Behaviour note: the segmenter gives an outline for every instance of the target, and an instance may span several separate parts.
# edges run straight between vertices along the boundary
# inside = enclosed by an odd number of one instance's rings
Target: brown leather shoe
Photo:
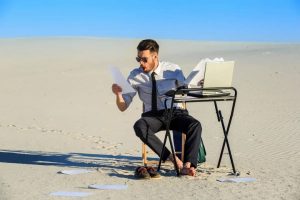
[[[161,178],[161,175],[152,167],[146,167],[148,173],[150,174],[151,178],[156,178],[154,179]]]
[[[135,171],[135,175],[137,178],[144,179],[150,179],[151,177],[146,168],[144,167],[137,167]]]

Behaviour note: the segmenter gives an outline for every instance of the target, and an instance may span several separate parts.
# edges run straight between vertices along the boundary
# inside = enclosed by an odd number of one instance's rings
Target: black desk
[[[172,154],[173,154],[175,160],[175,153],[173,145],[170,134],[170,122],[172,118],[174,106],[174,103],[182,103],[205,102],[214,102],[215,109],[218,121],[221,122],[222,129],[224,134],[224,139],[219,158],[217,168],[219,168],[221,163],[222,158],[225,146],[226,144],[228,151],[232,167],[233,173],[236,175],[238,175],[235,168],[229,143],[228,138],[229,131],[234,112],[237,95],[237,90],[233,87],[218,87],[216,88],[188,88],[190,89],[183,88],[168,92],[169,98],[166,99],[165,104],[167,106],[167,101],[171,101],[171,109],[168,109],[167,112],[168,121],[166,127],[166,133],[164,138],[163,147],[161,154],[162,156],[165,149],[167,139],[169,140]],[[232,102],[232,104],[230,116],[226,127],[225,125],[221,110],[218,108],[217,101],[228,101]],[[178,177],[180,175],[178,167],[175,161],[174,164]],[[160,169],[161,163],[161,155],[157,171],[161,170]],[[205,92],[212,92],[213,94],[206,95]]]

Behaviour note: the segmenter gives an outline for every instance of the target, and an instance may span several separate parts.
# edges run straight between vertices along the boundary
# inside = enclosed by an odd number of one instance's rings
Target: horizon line
[[[84,39],[108,39],[113,40],[111,39],[124,40],[141,40],[151,38],[151,39],[160,40],[180,41],[184,41],[193,42],[191,41],[198,42],[210,42],[231,43],[253,43],[282,44],[300,44],[300,41],[278,41],[250,40],[228,40],[214,39],[216,40],[200,39],[173,38],[155,37],[142,37],[144,38],[138,37],[128,37],[108,36],[101,36],[81,35],[36,35],[32,36],[0,36],[0,40],[7,39],[58,39],[64,39],[62,38],[69,39],[73,38]]]

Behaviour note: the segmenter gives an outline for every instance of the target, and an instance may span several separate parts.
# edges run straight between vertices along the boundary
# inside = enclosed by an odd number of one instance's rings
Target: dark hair
[[[154,40],[150,39],[147,39],[143,40],[138,44],[137,49],[139,51],[150,50],[150,52],[154,52],[158,53],[159,51],[159,47],[158,43]]]

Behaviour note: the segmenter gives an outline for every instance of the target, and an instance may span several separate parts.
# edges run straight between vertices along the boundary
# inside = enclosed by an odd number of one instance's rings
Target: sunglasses
[[[143,61],[141,62],[147,63],[148,59],[147,57],[136,57],[136,61],[139,62],[140,62]]]

